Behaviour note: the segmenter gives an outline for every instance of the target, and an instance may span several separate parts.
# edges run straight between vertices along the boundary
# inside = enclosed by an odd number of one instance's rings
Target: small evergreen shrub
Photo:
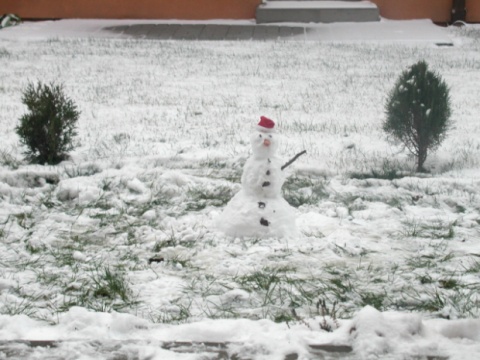
[[[38,82],[37,85],[29,83],[23,94],[22,101],[27,107],[29,111],[20,118],[20,123],[16,128],[16,132],[19,136],[22,144],[27,147],[25,154],[28,160],[34,163],[55,165],[59,163],[67,157],[67,152],[74,148],[73,139],[76,135],[76,123],[80,114],[72,100],[65,96],[62,85],[52,84],[49,85]]]
[[[3,14],[5,15],[0,15],[0,29],[10,26],[13,26],[18,24],[21,23],[21,18],[18,16],[14,14]]]
[[[449,88],[439,75],[429,70],[426,62],[420,61],[401,74],[389,95],[386,106],[386,120],[383,126],[384,131],[403,143],[406,147],[417,159],[417,171],[424,172],[424,165],[429,150],[435,150],[445,138],[450,125],[451,114]]]

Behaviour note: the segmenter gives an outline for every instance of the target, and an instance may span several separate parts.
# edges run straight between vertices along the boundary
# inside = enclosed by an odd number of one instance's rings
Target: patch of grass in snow
[[[409,165],[401,162],[395,159],[385,158],[377,159],[373,159],[374,163],[371,169],[367,171],[353,171],[349,173],[349,177],[353,179],[376,179],[391,180],[400,179],[404,177],[411,176],[413,173],[409,167]]]
[[[468,265],[465,265],[463,266],[466,273],[480,273],[480,261],[472,258]],[[480,255],[476,255],[479,256],[480,256]]]
[[[198,230],[195,224],[191,229],[187,229],[183,230],[180,229],[170,228],[170,230],[164,230],[165,238],[161,240],[156,241],[151,251],[158,253],[165,249],[170,248],[174,248],[180,246],[186,248],[194,248],[198,241],[203,239],[204,233],[200,230]]]
[[[368,305],[373,307],[380,311],[386,310],[385,309],[384,304],[387,294],[384,292],[380,293],[366,292],[362,294],[360,294],[362,306],[366,306]]]
[[[16,220],[17,224],[22,228],[26,230],[30,229],[34,224],[32,212],[19,212],[21,213],[13,214],[13,216]]]
[[[84,177],[92,176],[98,173],[102,172],[102,170],[99,166],[94,163],[87,163],[89,164],[79,165],[65,165],[64,167],[64,171],[66,175],[70,178]]]
[[[11,216],[8,216],[5,220],[4,222],[0,222],[0,240],[3,240],[7,235],[8,230],[6,230],[7,224],[8,226],[11,222]]]
[[[119,272],[112,272],[109,267],[104,267],[106,268],[96,270],[96,273],[92,276],[92,280],[94,285],[93,292],[93,296],[97,298],[107,298],[111,300],[115,300],[118,298],[124,303],[130,303],[132,295],[131,291],[127,283],[124,275]]]
[[[429,247],[420,253],[414,255],[406,259],[406,265],[412,269],[420,269],[424,268],[431,269],[437,269],[441,272],[440,263],[447,263],[451,260],[455,258],[456,254],[452,251],[447,251],[447,246],[443,243],[439,243],[438,245],[430,244]]]
[[[34,317],[38,310],[35,303],[28,300],[24,298],[20,298],[22,299],[11,300],[5,303],[0,308],[0,313],[2,314],[14,316],[15,315],[24,315]]]
[[[178,269],[183,269],[189,267],[191,267],[191,259],[187,258],[185,255],[181,255],[177,254],[168,259],[167,262],[168,263],[172,264],[173,266],[174,267]]]
[[[207,159],[199,163],[199,169],[201,169],[203,173],[207,172],[209,178],[224,179],[232,183],[240,183],[243,170],[244,162],[243,158],[241,161],[230,162],[218,159]]]
[[[354,285],[353,280],[348,272],[341,272],[332,267],[328,267],[326,270],[328,274],[330,274],[327,284],[328,293],[331,294],[338,303],[343,303],[348,301],[351,294],[354,290]]]
[[[352,291],[353,289],[353,285],[349,279],[335,278],[329,279],[330,285],[328,288],[330,291],[335,297],[337,299],[342,302],[344,302],[348,300],[346,294]]]
[[[419,220],[414,218],[410,218],[403,221],[403,229],[401,232],[401,236],[405,238],[408,237],[416,237],[430,239],[440,239],[447,240],[455,238],[455,227],[457,223],[456,221],[446,222],[440,219],[438,219],[428,223],[419,221]]]
[[[234,192],[232,188],[228,186],[221,186],[208,188],[199,186],[194,188],[190,188],[187,193],[186,211],[194,212],[202,210],[209,206],[220,207],[224,206],[230,201],[234,194]]]
[[[36,269],[34,270],[36,275],[36,281],[41,284],[49,286],[59,283],[60,279],[62,278],[63,274],[55,268],[51,268],[43,267],[44,268]]]
[[[436,290],[430,294],[430,296],[423,299],[413,308],[418,311],[438,312],[445,307],[446,303],[446,300],[443,295]]]
[[[245,289],[251,291],[258,290],[262,290],[268,292],[275,288],[279,283],[287,279],[286,274],[295,270],[295,269],[286,267],[284,268],[275,268],[277,269],[267,267],[247,275],[240,276],[236,281]]]
[[[21,165],[21,161],[16,158],[12,153],[6,150],[1,149],[0,152],[0,165],[4,166],[13,170],[17,170],[20,166]]]
[[[224,169],[228,166],[227,161],[223,161],[219,159],[213,158],[215,159],[208,159],[200,163],[200,168],[204,168],[205,167],[213,169]]]
[[[156,186],[152,185],[151,189],[150,187],[151,195],[149,201],[146,206],[151,208],[160,206],[161,207],[167,207],[172,204],[172,202],[171,195],[167,192],[163,186]]]
[[[45,191],[39,195],[39,198],[40,206],[43,206],[48,209],[51,209],[60,205],[60,202],[56,199],[54,195],[55,187],[51,186]]]
[[[294,309],[293,307],[290,311],[288,310],[280,310],[273,314],[273,321],[280,323],[284,322],[287,323],[293,322],[299,319],[298,318],[298,317],[294,315],[296,314]]]
[[[464,139],[458,146],[454,148],[452,153],[450,154],[450,158],[446,162],[440,163],[437,170],[440,174],[452,171],[478,167],[480,163],[479,155],[480,151],[480,143],[475,139]]]
[[[480,306],[480,300],[478,296],[478,292],[476,288],[468,288],[453,279],[445,279],[438,282],[431,283],[424,285],[422,289],[412,287],[407,289],[403,289],[402,296],[403,300],[397,300],[394,305],[402,309],[410,311],[427,312],[435,316],[447,318],[461,316],[475,316]]]
[[[334,197],[337,202],[345,206],[348,210],[348,214],[352,216],[352,211],[355,211],[364,210],[366,206],[363,202],[362,198],[357,194],[355,194],[348,192],[343,192],[341,193],[335,193]]]
[[[455,226],[457,225],[457,221],[445,222],[441,220],[437,220],[431,224],[427,228],[426,226],[427,237],[433,239],[444,239],[446,240],[455,238]]]
[[[173,324],[177,324],[186,323],[192,316],[193,299],[186,299],[184,295],[183,297],[179,298],[173,299],[168,306],[162,307],[149,312],[149,318],[152,322],[156,323]]]
[[[453,278],[449,278],[447,279],[440,279],[439,282],[439,287],[445,289],[449,290],[450,289],[456,289],[460,287],[459,281]]]
[[[401,232],[401,236],[405,238],[410,237],[421,237],[423,234],[422,230],[422,226],[420,224],[416,219],[412,218],[408,219],[407,219],[402,222],[403,228]]]
[[[418,275],[416,278],[416,280],[420,281],[418,282],[423,285],[430,284],[434,283],[435,280],[428,274],[424,274],[422,275]]]
[[[136,296],[131,289],[124,273],[119,270],[113,271],[109,266],[98,266],[86,271],[82,274],[76,274],[70,279],[74,282],[69,284],[64,284],[60,291],[64,296],[62,302],[57,304],[57,311],[61,312],[67,310],[73,306],[81,306],[94,311],[108,312],[113,311],[121,311],[127,309],[132,309],[137,303]]]
[[[326,187],[328,183],[328,180],[301,176],[292,176],[287,178],[282,188],[283,196],[290,205],[297,208],[303,205],[317,205],[321,200],[326,198],[329,195]]]
[[[292,321],[296,317],[291,313],[297,309],[301,309],[302,313],[307,313],[309,317],[315,312],[314,308],[320,297],[325,296],[325,292],[329,291],[321,279],[313,277],[305,277],[298,274],[296,269],[289,266],[271,267],[266,267],[231,279],[241,288],[251,294],[250,303],[251,309],[247,312],[255,318],[269,318],[275,321]]]
[[[349,177],[353,179],[379,179],[390,180],[399,179],[410,175],[403,172],[398,171],[397,169],[384,169],[378,170],[372,169],[369,173],[357,172],[353,172],[349,174]]]
[[[33,290],[28,282],[20,285],[25,291],[19,292],[19,297],[35,302],[38,309],[43,314],[47,312],[51,314],[68,310],[72,306],[81,306],[100,311],[131,309],[136,305],[135,297],[130,289],[122,268],[132,270],[138,267],[139,260],[136,253],[132,252],[134,245],[123,247],[122,252],[108,246],[108,240],[92,231],[67,237],[52,246],[46,246],[41,243],[31,242],[28,237],[25,241],[25,247],[33,256],[20,259],[8,265],[15,267],[18,274],[26,274],[33,273],[35,277],[35,284],[39,285],[42,290],[41,296],[35,297],[28,294]],[[98,253],[107,252],[113,261],[115,272],[109,267],[97,265],[93,259],[81,258],[92,251]],[[75,252],[79,253],[80,258],[75,256]]]
[[[185,279],[186,283],[182,288],[182,297],[173,300],[168,308],[160,312],[160,322],[172,322],[176,323],[185,321],[192,316],[199,316],[213,319],[226,318],[232,319],[242,317],[242,310],[248,310],[242,308],[246,301],[243,294],[228,294],[235,286],[231,281],[220,278],[214,275],[198,273],[198,270],[194,270],[196,276],[191,276]],[[157,310],[157,318],[159,313]]]
[[[4,58],[8,58],[12,55],[11,54],[6,48],[2,47],[0,47],[0,59]]]
[[[84,248],[82,244],[76,243],[73,241],[66,241],[66,244],[60,247],[54,247],[50,248],[45,251],[46,255],[53,257],[53,263],[60,268],[64,267],[68,267],[73,268],[78,262],[74,257],[74,251],[80,251]]]

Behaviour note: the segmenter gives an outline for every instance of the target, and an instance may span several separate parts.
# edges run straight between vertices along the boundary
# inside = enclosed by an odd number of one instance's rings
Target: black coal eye
[[[262,136],[263,135],[259,134],[259,138],[262,138]]]
[[[272,138],[272,135],[269,135],[270,138]]]

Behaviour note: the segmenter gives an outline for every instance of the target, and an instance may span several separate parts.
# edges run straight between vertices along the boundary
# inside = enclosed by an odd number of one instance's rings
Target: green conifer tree
[[[425,172],[424,166],[429,150],[435,150],[445,138],[450,125],[451,109],[450,103],[449,88],[439,75],[429,70],[426,62],[420,61],[401,74],[394,87],[390,93],[386,105],[386,120],[383,125],[383,129],[405,145],[408,150],[417,157],[417,171]]]
[[[23,94],[22,101],[27,107],[29,111],[20,118],[20,123],[16,128],[16,132],[19,136],[22,144],[26,146],[25,154],[28,160],[34,163],[54,165],[58,163],[66,158],[68,152],[74,148],[73,139],[76,135],[76,123],[80,114],[72,100],[65,96],[62,85],[52,84],[48,85],[38,82],[37,85],[29,83]]]

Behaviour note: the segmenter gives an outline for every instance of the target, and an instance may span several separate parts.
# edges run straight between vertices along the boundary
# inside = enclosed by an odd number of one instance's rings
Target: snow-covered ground
[[[311,357],[310,344],[351,345],[355,358],[407,359],[413,356],[436,356],[454,359],[479,359],[480,351],[480,26],[444,29],[455,45],[447,48],[424,43],[360,43],[300,41],[252,42],[156,41],[112,38],[98,33],[73,37],[41,36],[41,26],[26,25],[0,31],[0,327],[0,340],[142,340],[143,344],[124,342],[124,351],[138,359],[199,358],[200,354],[178,354],[152,345],[156,341],[231,342],[231,351],[246,357],[276,359],[295,352],[302,360]],[[308,152],[291,166],[282,194],[295,208],[300,236],[293,238],[228,238],[212,226],[224,206],[239,189],[243,165],[250,152],[249,137],[261,114],[274,119],[283,138],[277,154],[286,161],[304,149]],[[381,129],[386,96],[401,71],[422,58],[450,85],[454,124],[441,148],[427,159],[430,175],[413,174],[414,161],[400,145],[390,143]],[[20,97],[27,83],[36,81],[64,83],[66,92],[80,108],[78,145],[69,160],[57,166],[37,166],[25,164],[14,126],[26,111]],[[55,350],[58,358],[103,358],[86,343],[66,343]],[[44,358],[43,347],[30,352],[30,358]]]

